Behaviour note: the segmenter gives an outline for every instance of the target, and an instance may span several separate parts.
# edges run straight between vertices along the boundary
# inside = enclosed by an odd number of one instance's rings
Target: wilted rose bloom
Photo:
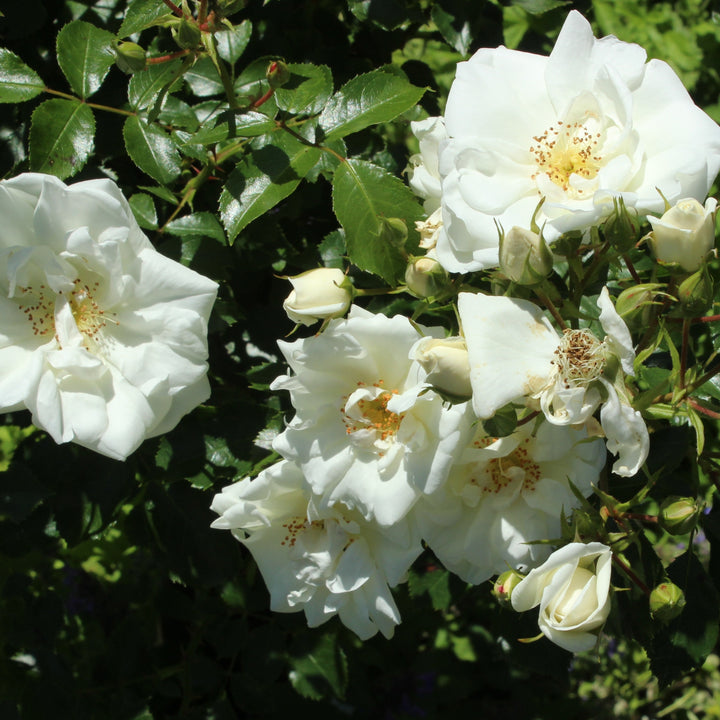
[[[549,554],[549,546],[538,542],[559,537],[561,533],[561,514],[568,516],[579,504],[568,479],[585,498],[591,494],[607,458],[602,440],[589,438],[584,428],[562,427],[543,422],[535,431],[533,422],[520,426],[511,435],[501,438],[487,437],[479,424],[474,436],[452,468],[446,483],[415,507],[422,536],[444,566],[468,582],[478,584],[510,568],[525,571],[543,562]]]
[[[694,272],[700,267],[708,254],[715,245],[715,214],[718,206],[715,198],[708,198],[704,206],[693,198],[687,198],[680,201],[659,218],[648,216],[648,221],[652,227],[649,239],[655,257],[662,263],[676,263],[687,272]]]
[[[538,623],[543,634],[555,644],[571,652],[580,652],[592,649],[597,641],[597,636],[610,613],[610,586],[612,553],[609,547],[598,542],[586,543],[572,543],[555,551],[544,564],[530,572],[513,590],[511,602],[514,609],[523,612],[540,605]]]
[[[250,550],[262,574],[271,596],[271,610],[279,612],[305,612],[309,627],[316,627],[335,615],[362,639],[367,639],[378,631],[390,638],[401,619],[389,587],[402,581],[411,564],[422,550],[419,540],[410,536],[404,523],[382,530],[374,524],[366,523],[359,515],[340,504],[319,513],[313,503],[310,491],[300,470],[293,463],[282,461],[262,471],[254,480],[247,478],[225,488],[215,496],[211,508],[221,516],[212,523],[212,527],[229,530]]]
[[[72,441],[113,458],[124,459],[146,438],[171,430],[183,416],[210,395],[207,373],[207,322],[218,288],[214,282],[156,252],[139,227],[120,189],[110,180],[92,180],[68,186],[51,175],[25,174],[0,183],[0,304],[4,320],[0,335],[0,412],[29,408],[35,425],[47,431],[57,443]]]
[[[498,265],[498,235],[496,221],[506,228],[516,225],[527,229],[540,200],[546,198],[536,220],[549,243],[565,232],[593,227],[614,210],[613,199],[621,195],[627,208],[634,208],[641,214],[663,212],[664,196],[672,204],[685,197],[703,201],[720,167],[720,127],[694,104],[674,71],[660,59],[647,62],[644,49],[611,36],[596,40],[589,24],[577,11],[570,12],[549,58],[503,48],[481,49],[468,61],[459,64],[446,107],[445,126],[449,139],[441,148],[438,167],[441,180],[443,227],[437,246],[437,257],[449,272],[467,272]]]
[[[292,321],[306,325],[311,325],[318,321],[342,316],[346,313],[352,301],[353,296],[349,280],[341,270],[336,268],[318,268],[287,278],[294,287],[282,305],[288,316]]]
[[[632,408],[625,389],[623,372],[632,376],[635,355],[629,331],[612,304],[607,288],[603,288],[597,302],[600,312],[600,323],[607,336],[601,341],[586,329],[567,330],[560,336],[536,305],[528,301],[506,297],[461,293],[458,302],[459,314],[468,344],[474,411],[480,419],[488,418],[505,405],[512,402],[535,402],[550,422],[559,426],[585,423],[601,404],[600,421],[607,438],[608,451],[619,456],[612,471],[623,476],[634,476],[646,458],[649,448],[648,432],[640,413]]]
[[[469,431],[472,414],[468,402],[448,408],[440,396],[428,388],[427,375],[420,364],[408,358],[410,350],[421,335],[406,317],[375,315],[354,305],[347,320],[332,320],[322,334],[292,343],[278,342],[281,350],[294,374],[277,378],[270,388],[289,390],[296,414],[283,433],[276,438],[272,447],[283,456],[299,465],[317,498],[320,510],[339,502],[386,527],[402,520],[423,492],[430,492],[443,482],[463,433]],[[424,335],[437,336],[444,334],[442,328],[424,328]]]

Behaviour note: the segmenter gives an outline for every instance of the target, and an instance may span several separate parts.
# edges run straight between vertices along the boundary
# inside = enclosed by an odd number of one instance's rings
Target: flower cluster
[[[252,552],[269,588],[273,610],[304,611],[312,627],[335,615],[363,639],[379,631],[389,637],[400,617],[391,592],[426,546],[448,570],[474,585],[499,575],[495,593],[519,612],[539,607],[539,630],[553,642],[574,653],[592,648],[610,613],[612,566],[626,570],[625,579],[637,580],[622,553],[633,538],[631,504],[643,502],[654,482],[641,480],[651,444],[647,420],[671,413],[697,426],[697,403],[686,399],[708,378],[687,372],[688,319],[712,294],[707,262],[714,256],[716,200],[705,197],[720,166],[720,128],[693,103],[670,66],[613,37],[596,40],[586,19],[572,11],[549,58],[498,48],[481,50],[458,67],[444,116],[412,123],[420,152],[410,158],[409,185],[423,200],[427,218],[417,223],[421,256],[410,256],[401,289],[421,301],[413,317],[370,313],[352,302],[370,292],[353,286],[348,272],[323,267],[289,279],[294,287],[284,306],[290,319],[303,325],[323,321],[318,335],[278,345],[291,372],[276,379],[270,389],[287,391],[295,414],[272,444],[282,459],[253,480],[246,477],[214,498],[215,527],[229,529]],[[651,334],[665,316],[683,325],[681,353],[672,348],[680,393],[648,390],[644,361],[673,335]],[[628,503],[615,502],[611,492],[618,479],[634,478],[641,491]],[[444,326],[427,327],[414,322],[424,309],[446,309],[451,302],[455,313],[434,312],[433,317],[453,317]],[[697,521],[696,504],[682,514],[685,532]],[[632,258],[651,268],[644,284]],[[671,507],[685,509],[686,499],[674,497]]]

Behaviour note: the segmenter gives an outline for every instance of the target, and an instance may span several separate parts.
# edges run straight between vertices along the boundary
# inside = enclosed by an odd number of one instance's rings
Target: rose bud
[[[319,320],[340,317],[346,313],[353,299],[352,285],[341,269],[333,268],[317,268],[286,279],[291,282],[293,289],[289,296],[284,301],[283,306],[288,316],[292,321],[306,325],[311,325]]]
[[[461,337],[448,337],[443,339],[424,337],[414,344],[410,351],[410,358],[416,360],[427,373],[426,381],[442,392],[459,397],[467,398],[471,396],[472,392],[469,375],[470,369],[465,339]]]

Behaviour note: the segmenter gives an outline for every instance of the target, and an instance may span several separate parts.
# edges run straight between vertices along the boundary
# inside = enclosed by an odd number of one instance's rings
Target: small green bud
[[[660,288],[665,287],[661,283],[644,283],[626,289],[621,292],[616,301],[616,310],[626,324],[630,327],[642,323],[647,310],[651,305],[656,304],[654,300]]]
[[[668,622],[678,616],[682,611],[686,603],[685,597],[683,591],[671,581],[666,581],[661,583],[653,589],[650,595],[649,602],[650,612],[653,619],[663,622]]]
[[[191,49],[197,47],[201,40],[201,32],[196,22],[187,20],[183,17],[171,31],[176,44],[183,49]]]
[[[627,208],[622,197],[613,199],[614,209],[603,225],[605,239],[609,242],[611,246],[620,252],[625,253],[636,244],[640,237],[640,224],[637,211],[633,208]]]
[[[541,235],[514,225],[507,233],[501,232],[499,242],[499,263],[501,271],[514,282],[521,285],[536,285],[551,274],[553,266],[553,257]]]
[[[286,63],[280,60],[270,62],[266,71],[266,77],[270,86],[273,90],[277,89],[285,85],[289,80],[291,75],[291,71]]]
[[[405,281],[408,291],[418,298],[438,297],[446,292],[450,283],[448,274],[438,261],[433,258],[423,256],[416,258],[411,258],[405,273]]]
[[[704,264],[700,269],[685,279],[680,285],[678,289],[678,296],[684,317],[697,317],[702,315],[712,304],[714,296],[714,286],[713,281],[707,270],[707,268]]]
[[[136,43],[130,42],[120,42],[115,47],[115,60],[116,64],[121,71],[125,73],[130,74],[144,70],[146,66],[146,53],[144,49]]]
[[[512,592],[517,585],[523,580],[523,576],[515,570],[510,570],[501,574],[494,583],[492,592],[496,599],[503,605],[510,606]]]
[[[669,496],[661,504],[658,520],[661,527],[667,532],[672,535],[676,535],[688,533],[695,528],[697,519],[701,508],[696,499],[688,497],[674,496]]]

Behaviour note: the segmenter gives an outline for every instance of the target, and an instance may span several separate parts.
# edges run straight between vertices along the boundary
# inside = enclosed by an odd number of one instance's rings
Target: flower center
[[[480,478],[472,477],[470,482],[479,486],[484,494],[498,494],[517,482],[522,484],[521,491],[533,492],[536,484],[540,479],[541,473],[539,466],[530,458],[527,446],[531,439],[528,437],[511,453],[507,456],[490,460],[484,468]]]
[[[300,534],[312,528],[320,530],[324,529],[325,525],[324,521],[320,520],[314,521],[308,521],[307,518],[300,516],[294,516],[281,525],[287,531],[280,543],[281,546],[294,547]]]
[[[606,365],[606,348],[605,343],[600,341],[589,330],[565,330],[558,347],[554,352],[555,357],[551,362],[556,368],[566,387],[575,386],[586,384],[600,377]]]
[[[349,396],[343,398],[342,418],[348,435],[364,431],[372,433],[372,441],[391,442],[396,434],[405,415],[393,412],[387,406],[392,397],[398,393],[398,389],[384,390],[384,380],[380,380],[368,387],[362,382],[357,383],[358,389]]]
[[[551,181],[565,191],[572,191],[581,196],[585,191],[581,188],[571,187],[570,181],[572,174],[587,179],[595,179],[602,164],[602,157],[597,150],[602,133],[593,133],[581,122],[565,123],[558,121],[556,126],[552,126],[539,135],[533,137],[534,144],[529,148],[539,171],[531,176],[534,181],[539,174],[545,173]]]
[[[37,290],[32,286],[18,288],[20,293],[19,304],[28,321],[31,323],[33,335],[40,337],[54,337],[59,344],[60,340],[56,330],[55,320],[56,300],[58,295],[65,295],[78,330],[84,337],[86,346],[96,341],[98,333],[109,323],[118,324],[111,316],[115,313],[106,314],[100,307],[94,297],[99,287],[99,282],[85,283],[78,277],[73,282],[73,288],[68,292],[58,291],[57,295],[43,284]]]

